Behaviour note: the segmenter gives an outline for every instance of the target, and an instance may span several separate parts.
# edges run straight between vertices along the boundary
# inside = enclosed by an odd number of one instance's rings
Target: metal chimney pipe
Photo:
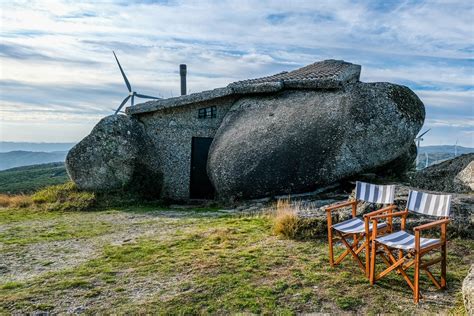
[[[186,95],[186,82],[187,68],[186,64],[180,64],[180,69],[181,87],[181,95]]]

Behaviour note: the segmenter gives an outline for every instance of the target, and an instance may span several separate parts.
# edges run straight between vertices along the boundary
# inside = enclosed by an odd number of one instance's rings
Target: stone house
[[[227,114],[239,99],[249,96],[278,94],[285,90],[329,90],[342,89],[345,85],[359,81],[361,66],[337,60],[324,60],[290,72],[285,72],[270,76],[231,83],[226,87],[178,97],[157,100],[135,105],[126,109],[126,113],[143,123],[147,133],[154,143],[156,152],[155,157],[159,163],[163,179],[161,196],[176,200],[214,198],[214,188],[208,176],[207,165],[209,148],[215,135]]]

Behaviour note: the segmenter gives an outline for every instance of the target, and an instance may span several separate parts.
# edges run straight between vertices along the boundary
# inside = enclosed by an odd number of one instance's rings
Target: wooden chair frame
[[[370,275],[370,243],[372,236],[369,229],[369,220],[371,216],[387,213],[392,213],[392,210],[397,206],[392,204],[380,209],[364,215],[365,232],[360,233],[349,233],[345,234],[332,228],[332,212],[348,206],[352,206],[352,218],[356,218],[358,199],[348,201],[330,206],[326,208],[327,216],[328,237],[329,251],[329,262],[331,267],[333,267],[341,262],[349,253],[354,260],[365,274],[368,279]],[[335,260],[333,250],[334,242],[341,241],[347,249]],[[390,219],[385,227],[377,232],[381,234],[392,231],[392,221]],[[365,265],[362,261],[358,254],[365,250]],[[352,236],[353,242],[351,244],[346,238]],[[333,230],[335,230],[337,237],[334,237]]]
[[[415,236],[415,248],[411,250],[407,251],[390,247],[376,241],[377,231],[377,224],[379,219],[387,219],[391,221],[394,216],[401,216],[401,230],[405,231],[406,223],[406,218],[409,212],[406,208],[404,211],[386,214],[382,214],[371,217],[373,225],[371,243],[372,241],[370,261],[370,281],[371,285],[394,270],[403,277],[413,292],[414,296],[414,301],[417,305],[421,296],[419,286],[419,282],[420,270],[423,270],[438,289],[442,289],[446,288],[446,259],[447,255],[446,240],[447,225],[450,221],[448,217],[443,218],[414,228]],[[433,228],[441,228],[440,241],[425,247],[420,247],[421,232]],[[389,267],[375,276],[375,261],[377,253],[383,260]],[[441,261],[441,275],[439,282],[429,270],[429,267]],[[424,262],[422,261],[422,257],[432,251],[440,249],[441,257]],[[406,272],[411,266],[414,266],[414,281],[410,279]],[[398,250],[398,258],[393,254],[392,250]],[[381,250],[378,249],[382,246]]]

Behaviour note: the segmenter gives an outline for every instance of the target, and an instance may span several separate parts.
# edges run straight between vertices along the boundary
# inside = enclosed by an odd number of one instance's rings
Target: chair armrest
[[[368,213],[363,216],[365,218],[369,218],[373,216],[381,214],[394,209],[398,207],[397,206],[393,204],[388,206],[387,206],[378,210]]]
[[[408,213],[408,211],[401,211],[399,212],[398,212],[386,214],[377,215],[370,217],[371,220],[376,221],[379,219],[387,218],[397,216],[406,216]]]
[[[439,220],[421,225],[414,228],[414,231],[421,231],[429,229],[438,226],[442,226],[440,225],[446,224],[450,222],[450,219],[442,219],[440,220]]]
[[[330,212],[336,209],[351,205],[358,203],[357,202],[357,200],[352,200],[354,201],[348,201],[333,205],[326,208],[326,212]]]

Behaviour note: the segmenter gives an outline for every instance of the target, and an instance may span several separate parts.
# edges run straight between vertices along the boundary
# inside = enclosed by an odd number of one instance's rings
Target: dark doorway
[[[213,139],[211,138],[197,137],[193,137],[192,140],[191,167],[190,190],[190,198],[195,199],[214,199],[214,189],[209,178],[207,174],[207,162],[209,149]]]

